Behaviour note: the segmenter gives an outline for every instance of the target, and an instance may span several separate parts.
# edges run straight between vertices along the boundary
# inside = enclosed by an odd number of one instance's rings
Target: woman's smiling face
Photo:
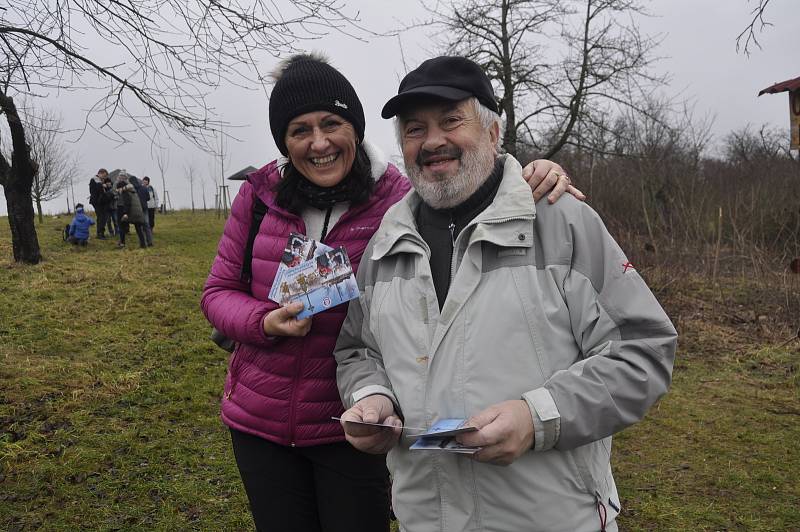
[[[299,115],[290,121],[286,132],[285,141],[289,158],[296,169],[311,182],[322,187],[331,187],[337,185],[349,174],[355,158],[357,137],[353,126],[346,120],[338,115],[325,111],[316,111]]]

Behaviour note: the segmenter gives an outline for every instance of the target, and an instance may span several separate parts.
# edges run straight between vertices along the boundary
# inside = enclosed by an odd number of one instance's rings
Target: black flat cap
[[[381,114],[384,119],[393,117],[410,102],[419,97],[433,97],[451,101],[460,101],[474,96],[486,107],[497,113],[498,109],[491,83],[484,71],[478,64],[466,58],[450,56],[441,56],[424,61],[418,68],[408,73],[401,82],[397,94],[386,103]]]

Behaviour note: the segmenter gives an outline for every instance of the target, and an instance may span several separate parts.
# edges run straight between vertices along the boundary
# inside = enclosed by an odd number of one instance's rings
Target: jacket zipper
[[[302,360],[300,360],[304,349],[304,345],[300,346],[298,360],[295,367],[292,384],[292,390],[290,400],[289,425],[289,445],[292,447],[296,447],[295,436],[295,404],[299,378],[298,375],[298,366],[302,368]],[[299,223],[300,232],[306,235],[307,229],[305,223],[301,217],[294,215]],[[322,241],[322,239],[317,241]]]
[[[299,374],[302,370],[302,359],[305,346],[305,339],[302,339],[300,349],[298,349],[298,355],[296,358],[295,369],[292,384],[292,390],[290,400],[289,425],[289,441],[291,447],[296,447],[295,437],[296,407],[296,397],[300,379]]]
[[[447,291],[449,294],[449,289],[454,279],[456,271],[455,263],[456,251],[456,244],[455,225],[453,217],[451,212],[450,219],[450,223],[448,226],[450,232],[452,245],[450,255],[450,264],[451,262],[450,277],[448,283]]]
[[[229,400],[235,389],[238,382],[236,372],[237,367],[236,364],[238,357],[238,350],[239,349],[235,350],[230,364],[231,370],[231,386],[226,395],[225,393],[225,399]]]

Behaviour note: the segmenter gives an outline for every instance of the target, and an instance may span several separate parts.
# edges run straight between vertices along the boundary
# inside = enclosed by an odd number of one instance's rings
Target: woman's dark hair
[[[374,181],[372,177],[370,160],[361,143],[356,146],[355,157],[350,171],[339,184],[331,188],[340,189],[340,201],[349,201],[353,206],[366,202],[371,195],[374,185]],[[294,214],[299,214],[308,204],[306,197],[299,189],[302,182],[308,183],[307,178],[289,161],[282,167],[283,177],[273,188],[276,194],[276,204]],[[324,191],[324,187],[317,187],[320,191]]]

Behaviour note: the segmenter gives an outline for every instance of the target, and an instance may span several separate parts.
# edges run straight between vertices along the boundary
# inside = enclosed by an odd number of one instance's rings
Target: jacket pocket
[[[610,472],[610,452],[611,438],[607,437],[576,448],[569,451],[583,485],[587,492],[594,496],[599,496],[606,498],[609,494],[608,476]]]

